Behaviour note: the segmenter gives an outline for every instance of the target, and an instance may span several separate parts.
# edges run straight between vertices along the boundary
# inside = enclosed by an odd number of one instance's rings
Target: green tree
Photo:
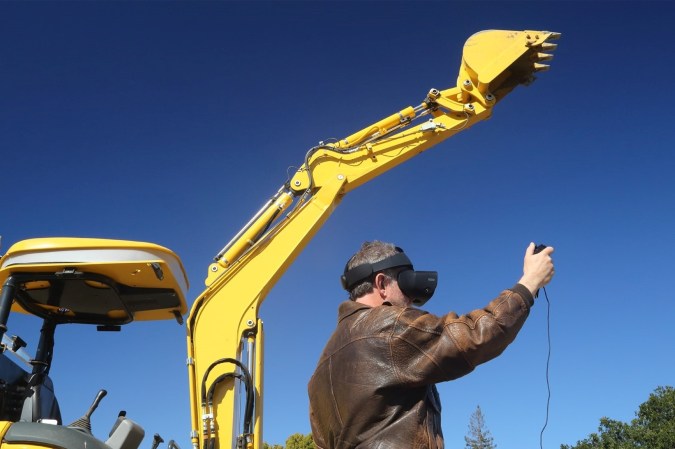
[[[561,449],[634,449],[638,448],[659,449],[675,449],[675,389],[669,386],[656,388],[647,401],[640,405],[635,418],[629,424],[603,417],[600,421],[598,432],[579,442],[575,446],[561,445]]]
[[[299,433],[295,433],[287,438],[286,442],[286,446],[278,445],[270,445],[267,443],[263,443],[263,449],[317,449],[317,448],[313,441],[311,434],[304,435]]]
[[[269,445],[268,443],[264,442],[263,445],[263,449],[283,449],[285,448],[281,445]]]
[[[288,437],[286,441],[286,449],[316,449],[316,446],[313,441],[311,434],[304,435],[297,433]]]
[[[495,449],[496,445],[490,432],[485,425],[485,420],[479,405],[470,418],[468,435],[464,437],[466,444],[464,449]]]

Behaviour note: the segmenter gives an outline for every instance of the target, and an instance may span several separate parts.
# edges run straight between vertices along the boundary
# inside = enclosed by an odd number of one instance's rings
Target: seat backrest
[[[54,393],[53,383],[48,376],[43,376],[42,382],[32,387],[32,394],[24,400],[20,418],[19,420],[25,422],[35,422],[46,419],[55,421],[58,426],[62,424],[59,404]]]

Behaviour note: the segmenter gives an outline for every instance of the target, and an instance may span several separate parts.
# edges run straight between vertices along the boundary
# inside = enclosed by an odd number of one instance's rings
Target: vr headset
[[[436,271],[415,271],[411,261],[404,253],[402,249],[397,247],[397,253],[373,264],[367,263],[349,269],[345,266],[344,274],[341,277],[342,286],[345,290],[349,291],[357,285],[377,273],[390,268],[402,267],[405,269],[400,271],[397,277],[397,281],[400,289],[407,297],[411,298],[414,304],[418,306],[424,305],[433,295],[437,286],[438,276]]]

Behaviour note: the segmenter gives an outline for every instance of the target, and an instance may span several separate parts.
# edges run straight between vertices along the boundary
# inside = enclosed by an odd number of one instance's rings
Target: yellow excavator
[[[559,34],[546,31],[514,31],[493,30],[476,33],[466,41],[456,86],[443,90],[431,89],[419,105],[401,110],[338,141],[322,142],[308,151],[300,168],[214,258],[208,269],[204,290],[195,300],[186,319],[188,373],[191,414],[190,440],[193,449],[262,449],[263,402],[263,324],[258,315],[260,305],[275,284],[347,193],[364,183],[463,130],[491,116],[494,106],[518,85],[532,83],[535,73],[546,69]],[[172,251],[151,243],[87,238],[37,238],[15,243],[0,260],[0,336],[2,340],[0,359],[0,449],[27,448],[137,449],[144,437],[143,427],[121,413],[106,440],[93,436],[89,418],[106,392],[102,389],[85,415],[71,424],[63,423],[49,372],[55,350],[54,333],[58,325],[69,323],[96,325],[101,330],[115,330],[134,321],[176,319],[180,324],[188,310],[186,302],[188,283],[182,263]],[[35,353],[28,353],[24,339],[12,333],[12,314],[32,314],[43,321]],[[161,443],[161,438],[155,435],[153,449]],[[171,440],[169,449],[179,447]]]

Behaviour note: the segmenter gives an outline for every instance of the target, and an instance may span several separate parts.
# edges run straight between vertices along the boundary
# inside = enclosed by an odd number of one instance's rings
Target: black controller
[[[537,244],[533,252],[533,254],[537,254],[546,248],[547,246],[543,244]],[[537,290],[534,295],[535,298],[537,298],[539,293],[539,290]]]

